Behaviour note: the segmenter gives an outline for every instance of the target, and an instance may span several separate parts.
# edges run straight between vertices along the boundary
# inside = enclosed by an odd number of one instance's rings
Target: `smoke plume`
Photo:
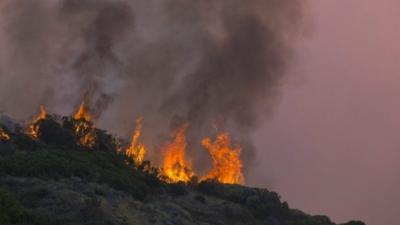
[[[144,136],[154,149],[163,144],[172,129],[184,122],[189,122],[190,154],[196,156],[195,166],[203,169],[204,150],[200,148],[200,139],[206,136],[213,136],[217,130],[230,132],[242,146],[245,159],[251,160],[253,153],[250,137],[251,131],[256,127],[260,117],[270,112],[281,82],[291,59],[293,41],[301,31],[303,12],[302,0],[150,0],[146,1],[132,0],[10,0],[0,3],[1,16],[0,47],[5,50],[0,53],[0,110],[15,117],[24,118],[34,114],[39,104],[45,104],[50,111],[70,115],[83,99],[97,119],[98,125],[124,135],[133,130],[135,117],[144,117]]]

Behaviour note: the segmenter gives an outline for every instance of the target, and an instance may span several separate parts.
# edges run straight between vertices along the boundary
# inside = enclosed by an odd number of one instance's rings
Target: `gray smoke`
[[[303,20],[303,6],[300,0],[146,0],[8,0],[0,4],[1,14],[0,48],[5,49],[0,56],[0,109],[14,116],[22,118],[34,114],[39,104],[43,104],[55,113],[70,114],[84,99],[97,119],[96,124],[126,136],[134,129],[134,119],[139,116],[144,117],[145,140],[155,152],[169,136],[170,130],[184,122],[189,122],[190,155],[195,156],[194,166],[203,169],[209,165],[202,165],[206,156],[199,143],[201,138],[215,135],[216,131],[229,131],[242,146],[245,160],[250,161],[254,153],[250,138],[251,131],[258,125],[259,118],[271,111],[275,97],[279,92],[279,87],[291,59],[293,42],[301,32]]]

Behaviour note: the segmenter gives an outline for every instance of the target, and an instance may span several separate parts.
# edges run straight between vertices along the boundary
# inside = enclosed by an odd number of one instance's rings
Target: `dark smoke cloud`
[[[253,149],[249,138],[252,130],[256,127],[261,114],[269,113],[291,57],[293,41],[302,29],[303,7],[300,0],[194,0],[151,0],[147,1],[87,0],[15,0],[5,2],[1,6],[3,28],[0,39],[2,47],[6,49],[1,56],[0,105],[9,113],[23,118],[33,113],[38,104],[43,103],[53,111],[66,114],[71,112],[84,99],[97,118],[100,126],[125,134],[133,129],[135,117],[143,115],[146,140],[157,147],[167,138],[171,128],[182,122],[190,122],[189,136],[191,141],[191,154],[196,156],[195,166],[203,169],[204,150],[200,150],[199,140],[205,136],[214,135],[216,129],[229,131],[243,146],[246,160],[252,159]]]

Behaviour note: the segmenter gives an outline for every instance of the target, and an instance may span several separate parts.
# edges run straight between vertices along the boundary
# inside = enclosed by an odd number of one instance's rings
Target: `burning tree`
[[[188,182],[194,175],[190,161],[187,160],[186,155],[187,140],[186,139],[185,132],[189,124],[184,124],[175,132],[173,136],[173,140],[166,145],[164,159],[163,158],[162,174],[166,177],[166,181],[171,183],[182,182]]]
[[[126,150],[126,155],[134,160],[134,161],[136,165],[140,165],[143,163],[145,156],[147,152],[145,145],[140,141],[142,130],[142,118],[138,118],[136,121],[136,127],[134,132],[133,132],[130,146]]]
[[[95,135],[93,123],[91,121],[91,117],[87,108],[84,102],[82,102],[77,112],[74,114],[73,119],[75,120],[74,127],[75,132],[79,139],[79,144],[86,147],[93,147],[96,141],[96,137]]]
[[[236,145],[232,147],[230,137],[228,133],[222,133],[218,134],[216,140],[213,142],[208,138],[203,139],[202,144],[207,150],[210,155],[211,155],[213,167],[211,170],[203,179],[212,179],[222,183],[237,184],[244,184],[244,177],[242,171],[242,163],[240,159],[240,154],[241,148]]]
[[[39,108],[39,115],[35,118],[33,120],[31,124],[32,125],[29,125],[27,133],[33,138],[36,139],[38,138],[39,134],[40,123],[41,121],[46,119],[47,115],[47,113],[44,106],[42,104]]]

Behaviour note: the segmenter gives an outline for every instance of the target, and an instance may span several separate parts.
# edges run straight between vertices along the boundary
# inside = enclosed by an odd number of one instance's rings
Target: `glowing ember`
[[[84,102],[82,102],[78,110],[74,115],[73,118],[75,121],[75,127],[74,125],[75,132],[79,138],[79,144],[83,146],[89,147],[93,147],[95,143],[96,140],[94,131],[93,126],[91,122],[91,117],[87,108]]]
[[[1,127],[0,130],[0,141],[7,141],[11,139],[10,135],[4,131]]]
[[[244,177],[242,173],[242,163],[240,159],[240,154],[241,148],[238,146],[231,146],[231,142],[229,134],[225,133],[220,133],[217,137],[215,141],[213,142],[208,138],[203,139],[202,144],[208,151],[212,158],[213,168],[203,179],[212,179],[217,181],[221,183],[236,184],[244,184]]]
[[[31,125],[29,126],[28,133],[31,137],[36,138],[34,139],[38,138],[39,132],[39,122],[42,120],[46,119],[47,115],[47,113],[43,105],[41,105],[39,109],[39,115],[35,118],[33,120]]]
[[[142,118],[138,118],[136,121],[136,126],[135,130],[132,135],[132,138],[130,146],[126,151],[126,155],[132,158],[136,164],[137,165],[141,165],[147,152],[145,145],[140,141],[142,126]]]
[[[191,163],[186,159],[186,151],[187,143],[185,133],[186,129],[189,125],[185,124],[178,129],[173,136],[173,140],[165,146],[165,156],[163,162],[163,166],[162,170],[163,174],[167,178],[167,182],[175,183],[176,182],[186,182],[190,181],[191,177],[194,175],[191,167]]]

